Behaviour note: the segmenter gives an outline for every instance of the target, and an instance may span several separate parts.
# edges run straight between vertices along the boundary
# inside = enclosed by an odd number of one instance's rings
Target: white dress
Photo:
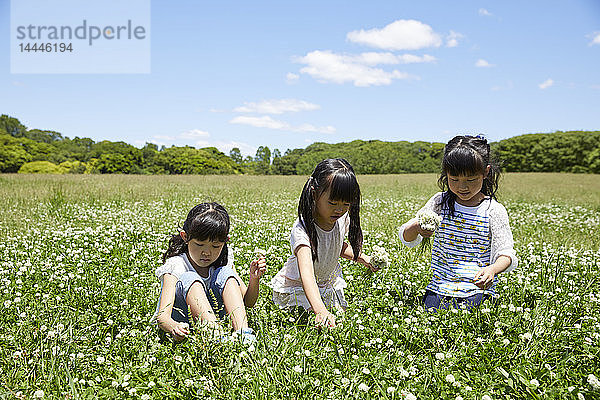
[[[324,304],[328,307],[348,307],[344,295],[343,290],[347,285],[343,277],[339,260],[345,238],[348,232],[350,221],[348,213],[337,220],[333,228],[329,231],[325,231],[315,224],[318,240],[317,248],[318,260],[313,262],[314,274]],[[290,242],[292,254],[283,267],[269,283],[273,291],[273,299],[276,304],[283,308],[298,306],[308,310],[311,306],[303,290],[297,259],[295,252],[298,246],[303,245],[310,247],[310,240],[298,218],[291,229]]]

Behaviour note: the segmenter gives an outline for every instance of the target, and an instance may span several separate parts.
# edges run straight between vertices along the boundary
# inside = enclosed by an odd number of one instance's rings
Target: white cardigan
[[[490,219],[491,255],[490,264],[494,263],[498,257],[502,255],[510,257],[511,263],[505,272],[509,272],[518,266],[518,259],[514,250],[514,243],[507,212],[504,206],[493,199],[489,199],[490,203],[489,215]],[[442,192],[438,192],[432,197],[427,202],[421,210],[430,210],[440,215],[442,211]],[[410,242],[405,241],[403,234],[408,225],[416,221],[415,217],[404,224],[399,229],[399,235],[401,242],[410,247],[416,247],[423,239],[421,235],[417,235],[416,239]]]

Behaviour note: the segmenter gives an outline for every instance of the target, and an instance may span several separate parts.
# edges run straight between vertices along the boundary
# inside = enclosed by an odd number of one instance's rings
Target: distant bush
[[[31,174],[35,173],[44,174],[63,174],[68,172],[68,170],[51,162],[47,161],[34,161],[23,164],[19,169],[17,173],[27,173]]]

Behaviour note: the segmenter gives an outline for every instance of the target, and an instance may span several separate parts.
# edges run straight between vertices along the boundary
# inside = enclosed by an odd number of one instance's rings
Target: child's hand
[[[333,314],[326,310],[327,311],[321,312],[316,314],[315,319],[318,328],[319,327],[335,328],[336,324],[335,323],[336,318]]]
[[[184,322],[174,322],[174,323],[171,328],[169,333],[172,335],[174,340],[178,342],[183,341],[189,334],[190,333],[189,328],[189,324]]]
[[[376,272],[380,270],[381,269],[371,264],[371,257],[365,254],[361,254],[358,261],[359,261],[365,266],[371,270],[369,271]]]
[[[266,271],[266,260],[264,255],[260,255],[257,260],[252,261],[250,265],[250,279],[259,279],[263,276]]]
[[[488,267],[481,269],[475,276],[473,280],[474,284],[481,289],[485,289],[489,288],[492,284],[495,276],[495,272],[493,266],[488,266]]]
[[[434,233],[436,231],[432,230],[428,230],[423,228],[417,223],[416,225],[417,233],[421,235],[423,238],[427,238],[431,237]]]

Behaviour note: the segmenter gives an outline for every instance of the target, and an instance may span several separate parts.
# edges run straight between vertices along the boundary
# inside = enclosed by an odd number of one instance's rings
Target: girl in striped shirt
[[[489,297],[494,297],[498,274],[515,268],[519,262],[513,248],[514,244],[507,213],[505,207],[496,201],[495,194],[497,190],[500,171],[490,158],[490,147],[486,139],[480,136],[456,136],[445,146],[442,164],[442,171],[438,183],[442,191],[430,198],[423,208],[441,216],[442,220],[433,240],[431,266],[433,275],[423,298],[426,308],[434,310],[451,307],[476,307]],[[404,224],[399,231],[400,240],[409,247],[417,246],[424,238],[431,237],[435,231],[425,230],[420,226],[417,219],[413,218]]]

